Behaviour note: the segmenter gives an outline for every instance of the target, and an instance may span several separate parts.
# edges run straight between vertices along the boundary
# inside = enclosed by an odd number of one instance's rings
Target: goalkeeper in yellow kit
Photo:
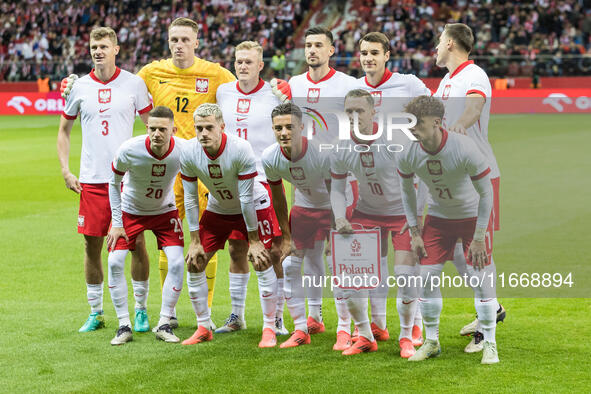
[[[174,112],[174,122],[177,129],[175,136],[186,139],[190,139],[195,137],[193,113],[198,106],[204,103],[216,103],[216,91],[219,85],[234,80],[234,76],[231,72],[217,64],[200,59],[195,56],[195,51],[198,47],[198,24],[192,20],[185,18],[177,18],[170,24],[168,32],[169,48],[173,57],[167,59],[153,62],[143,67],[138,74],[145,82],[154,102],[154,106],[166,106]],[[208,303],[211,308],[217,268],[217,254],[210,261],[205,271],[209,288]],[[183,188],[180,176],[177,177],[174,187],[175,198],[180,218],[184,220],[185,214],[183,198]],[[169,270],[166,257],[161,250],[159,261],[161,287]],[[207,204],[207,196],[208,190],[199,181],[199,206],[201,215]]]

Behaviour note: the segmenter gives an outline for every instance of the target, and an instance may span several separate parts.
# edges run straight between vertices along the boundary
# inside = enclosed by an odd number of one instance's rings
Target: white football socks
[[[283,260],[284,283],[284,294],[287,306],[294,323],[294,330],[299,330],[307,333],[308,331],[307,327],[304,290],[302,284],[302,275],[301,271],[302,259],[294,256],[288,256]]]
[[[314,248],[310,249],[306,249],[306,253],[304,259],[304,275],[311,278],[310,283],[313,285],[306,289],[308,301],[308,315],[315,319],[315,320],[322,323],[322,311],[321,313],[322,303],[323,287],[317,285],[323,282],[321,281],[325,275],[325,269],[323,257],[324,245],[324,240],[315,241]]]
[[[341,330],[351,335],[351,316],[348,309],[347,305],[346,294],[344,290],[334,285],[333,294],[335,302],[335,306],[338,318],[337,334]],[[332,264],[327,264],[332,277],[334,275],[333,270]]]
[[[263,329],[268,328],[275,329],[275,322],[277,303],[277,283],[278,281],[273,267],[272,266],[264,271],[255,271],[258,279],[258,285],[263,316]]]
[[[283,320],[283,313],[284,309],[285,299],[283,291],[284,287],[284,278],[277,278],[277,282],[276,305],[276,318],[279,319]]]
[[[371,307],[371,320],[382,330],[386,328],[387,324],[386,320],[388,291],[389,291],[387,284],[387,278],[389,274],[387,256],[380,257],[381,282],[377,288],[369,290],[369,295]]]
[[[103,283],[97,284],[87,284],[87,299],[91,309],[91,313],[103,313]]]
[[[116,250],[109,253],[108,260],[108,285],[112,300],[120,326],[125,325],[131,326],[128,307],[128,288],[124,273],[125,260],[128,250]]]
[[[418,303],[416,309],[415,307],[414,325],[417,326],[422,329],[423,327],[423,322],[420,305],[419,307]],[[420,264],[416,264],[414,267],[415,269],[414,274],[417,279],[420,275]],[[420,283],[417,283],[416,293],[418,298],[418,296]]]
[[[496,269],[491,255],[491,263],[478,272],[472,266],[468,266],[468,272],[470,277],[474,276],[478,278],[478,282],[480,286],[474,288],[474,302],[477,313],[479,326],[478,331],[483,332],[484,340],[492,343],[496,342],[495,336],[496,326],[496,314],[498,303],[496,297]]]
[[[229,272],[229,290],[231,299],[232,313],[238,316],[243,321],[245,317],[245,305],[246,301],[247,293],[248,282],[250,277],[250,272],[246,273],[235,273]]]
[[[395,265],[394,270],[398,287],[396,302],[400,323],[400,332],[399,339],[404,338],[412,339],[412,330],[418,305],[417,300],[417,289],[414,284],[418,284],[413,277],[416,271],[414,266],[400,265]]]
[[[160,316],[168,318],[174,316],[174,309],[178,301],[183,284],[184,264],[183,247],[179,246],[169,246],[163,248],[168,260],[168,271],[164,283],[162,291],[162,302]]]
[[[188,292],[194,310],[196,314],[198,326],[203,326],[209,330],[211,329],[210,324],[210,311],[207,304],[208,288],[205,272],[195,273],[188,272],[187,278]]]
[[[135,301],[135,310],[147,310],[147,301],[149,290],[149,280],[143,281],[137,281],[132,278],[131,283],[132,281],[132,285]]]
[[[374,337],[372,333],[368,316],[368,296],[367,291],[363,290],[359,291],[351,290],[346,290],[347,306],[356,326],[359,331],[359,335],[363,336],[372,342],[374,341]]]
[[[439,321],[442,308],[442,300],[440,287],[431,286],[431,278],[435,276],[440,276],[443,269],[443,264],[437,264],[433,265],[425,265],[421,266],[421,275],[423,282],[423,287],[419,288],[420,302],[420,306],[427,339],[435,340],[439,340]]]

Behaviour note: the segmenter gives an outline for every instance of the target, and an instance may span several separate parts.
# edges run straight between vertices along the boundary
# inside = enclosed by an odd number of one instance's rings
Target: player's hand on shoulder
[[[119,238],[123,238],[128,242],[129,240],[123,227],[111,227],[111,228],[108,233],[107,238],[107,247],[109,251],[113,251],[116,245]]]
[[[75,82],[78,77],[76,74],[71,74],[66,78],[62,79],[60,86],[60,91],[62,98],[67,99]]]
[[[271,264],[271,258],[269,252],[265,248],[261,241],[257,241],[253,242],[250,242],[248,254],[248,260],[252,263],[254,268],[258,271],[262,271],[268,268]]]
[[[448,131],[458,133],[463,135],[467,135],[467,133],[466,128],[461,125],[457,124],[455,124],[451,126]]]
[[[337,231],[341,234],[351,234],[354,232],[352,227],[348,220],[345,218],[337,218],[335,221],[335,227]]]
[[[289,83],[285,80],[273,78],[270,82],[273,94],[283,103],[292,99],[292,95],[291,90]]]
[[[484,268],[488,261],[488,257],[486,251],[485,241],[472,240],[468,252],[468,258],[472,263],[474,270],[478,271]]]
[[[205,268],[207,264],[203,247],[201,243],[197,243],[191,242],[185,259],[187,264],[189,272],[202,272]]]
[[[77,193],[78,194],[80,194],[82,190],[82,187],[78,179],[75,175],[70,172],[64,175],[64,180],[67,188]]]

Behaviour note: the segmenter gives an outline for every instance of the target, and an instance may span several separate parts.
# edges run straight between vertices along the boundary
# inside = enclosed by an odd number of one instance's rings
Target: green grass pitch
[[[328,332],[312,337],[312,345],[294,349],[257,349],[262,322],[255,275],[250,279],[247,303],[247,331],[235,334],[216,335],[213,342],[189,347],[157,342],[152,333],[134,334],[134,342],[115,348],[108,344],[118,326],[106,284],[104,302],[107,328],[85,335],[76,332],[88,315],[82,261],[82,237],[76,233],[78,197],[63,186],[55,146],[58,117],[0,117],[0,228],[2,251],[0,271],[0,392],[166,392],[189,391],[211,392],[408,391],[503,391],[520,392],[589,391],[591,387],[591,302],[589,298],[589,236],[591,184],[589,180],[591,131],[590,115],[510,115],[492,117],[490,136],[502,170],[502,231],[495,235],[495,259],[499,272],[572,272],[576,287],[556,289],[499,289],[500,297],[508,312],[507,320],[496,329],[501,364],[490,366],[479,365],[481,354],[467,355],[462,350],[469,340],[458,335],[459,328],[475,317],[472,298],[444,299],[441,327],[442,356],[416,365],[400,358],[394,341],[379,344],[379,352],[346,359],[332,349],[336,319],[332,300],[325,299],[323,310]],[[228,253],[221,252],[213,311],[213,320],[220,325],[230,312],[227,276]],[[152,326],[157,322],[160,300],[155,238],[147,235],[152,271],[148,310]],[[194,333],[195,318],[184,288],[177,308],[180,324],[177,334],[182,340]],[[71,169],[77,174],[81,139],[77,121],[72,134]],[[391,337],[398,336],[398,318],[392,298],[388,306],[388,320]],[[106,276],[106,252],[103,261]]]

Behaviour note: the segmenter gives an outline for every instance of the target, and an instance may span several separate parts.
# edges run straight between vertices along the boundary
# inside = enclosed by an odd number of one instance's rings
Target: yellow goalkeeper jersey
[[[236,79],[232,73],[218,64],[203,60],[196,57],[193,65],[185,70],[175,66],[170,58],[152,62],[144,67],[137,73],[145,82],[154,102],[154,106],[165,106],[171,109],[175,116],[176,136],[181,138],[188,139],[195,137],[193,113],[198,106],[204,103],[216,103],[216,90],[222,84]]]

